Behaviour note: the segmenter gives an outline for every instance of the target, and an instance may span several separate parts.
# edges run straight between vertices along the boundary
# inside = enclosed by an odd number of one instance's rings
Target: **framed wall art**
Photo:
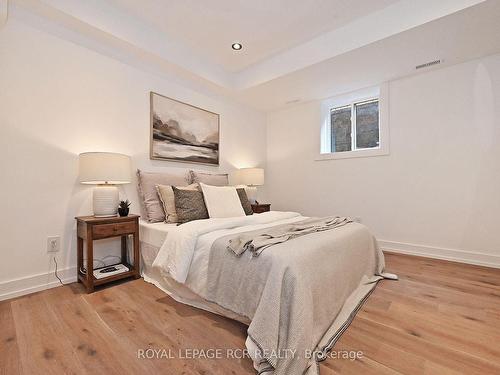
[[[151,120],[150,151],[150,158],[153,159],[214,165],[219,165],[219,114],[215,113],[151,92],[150,97],[150,116]]]

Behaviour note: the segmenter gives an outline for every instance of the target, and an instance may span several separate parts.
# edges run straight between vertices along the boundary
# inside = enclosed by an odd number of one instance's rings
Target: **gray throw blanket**
[[[252,252],[253,256],[258,256],[263,251],[270,246],[290,240],[294,238],[316,232],[334,229],[346,224],[352,222],[351,218],[334,216],[336,217],[314,218],[309,218],[299,222],[274,226],[269,228],[252,231],[236,235],[232,238],[228,239],[228,250],[232,251],[236,256],[240,256],[247,250]]]
[[[256,257],[250,252],[242,252],[241,256],[228,256],[228,242],[235,239],[235,234],[223,236],[213,242],[209,255],[207,289],[201,294],[204,298],[251,320],[248,330],[247,346],[253,350],[254,365],[259,373],[279,375],[319,375],[318,362],[325,359],[325,355],[333,346],[353,318],[357,310],[381,278],[396,276],[383,273],[384,258],[374,238],[365,226],[351,222],[346,225],[345,220],[334,220],[337,224],[345,223],[334,230],[312,230],[312,228],[324,228],[329,225],[305,225],[307,235],[276,235],[281,240],[271,246],[265,245],[266,250]],[[274,228],[246,233],[242,237],[254,239],[263,233],[286,233],[276,225]],[[329,219],[325,219],[323,223],[330,223]],[[281,241],[282,237],[289,239]]]

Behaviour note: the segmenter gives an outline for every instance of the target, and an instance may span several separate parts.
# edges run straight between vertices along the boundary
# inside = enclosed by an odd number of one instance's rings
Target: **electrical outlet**
[[[47,238],[47,253],[59,252],[60,250],[60,237],[58,236],[52,236]]]

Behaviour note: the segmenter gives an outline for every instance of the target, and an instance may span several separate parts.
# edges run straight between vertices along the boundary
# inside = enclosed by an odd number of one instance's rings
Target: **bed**
[[[153,284],[177,301],[182,303],[230,318],[241,322],[248,325],[250,323],[249,319],[234,313],[204,299],[194,292],[187,286],[174,280],[174,279],[168,276],[162,276],[158,269],[153,268],[153,263],[168,235],[169,230],[175,230],[177,224],[159,223],[149,223],[141,218],[140,223],[141,268],[141,273],[145,281]]]
[[[365,226],[351,222],[338,228],[309,234],[268,247],[259,256],[249,251],[237,257],[226,250],[228,242],[245,235],[253,235],[267,230],[302,222],[307,219],[297,213],[272,211],[266,213],[243,217],[197,220],[182,225],[140,222],[141,251],[144,279],[160,288],[177,301],[240,321],[249,326],[246,347],[259,374],[319,374],[318,363],[324,359],[380,279],[396,277],[384,272],[384,258],[374,238]]]

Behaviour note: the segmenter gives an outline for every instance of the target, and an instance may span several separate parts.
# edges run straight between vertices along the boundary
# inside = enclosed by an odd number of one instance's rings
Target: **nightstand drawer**
[[[104,238],[121,235],[130,234],[135,232],[136,226],[134,222],[127,222],[123,223],[97,225],[93,226],[93,238],[96,239]]]

